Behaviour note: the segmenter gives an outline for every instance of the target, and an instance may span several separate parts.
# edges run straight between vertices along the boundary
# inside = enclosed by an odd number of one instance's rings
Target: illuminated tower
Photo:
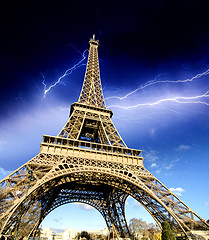
[[[89,42],[89,54],[84,81],[79,100],[71,105],[70,116],[66,124],[57,136],[43,136],[40,153],[1,181],[0,186],[0,199],[1,203],[0,212],[0,230],[2,234],[17,234],[17,236],[35,236],[37,229],[45,217],[56,208],[64,204],[75,202],[81,202],[91,205],[101,213],[105,220],[109,231],[115,233],[117,237],[126,238],[130,236],[124,212],[125,202],[128,196],[135,198],[152,216],[159,225],[164,221],[168,221],[175,232],[186,237],[191,230],[209,230],[209,225],[185,204],[144,167],[141,150],[128,148],[116,129],[111,119],[113,112],[106,108],[101,85],[98,56],[98,50],[99,42],[93,37]]]

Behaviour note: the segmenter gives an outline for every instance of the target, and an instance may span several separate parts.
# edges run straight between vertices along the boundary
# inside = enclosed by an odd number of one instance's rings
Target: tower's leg
[[[109,197],[107,204],[108,208],[108,214],[111,221],[113,231],[117,231],[120,237],[123,238],[129,238],[130,236],[130,234],[126,220],[125,215],[124,206],[125,208],[125,200],[126,200],[128,195],[124,193],[117,189],[113,189],[112,193],[111,191]]]

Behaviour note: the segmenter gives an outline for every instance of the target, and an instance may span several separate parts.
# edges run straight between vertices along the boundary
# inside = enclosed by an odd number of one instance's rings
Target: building
[[[55,233],[48,227],[42,228],[40,238],[43,240],[74,240],[76,237],[78,233],[83,232],[81,231],[76,231],[71,228],[66,229],[64,232],[56,233]],[[91,235],[103,235],[107,236],[109,232],[107,228],[103,230],[98,230],[86,231]]]
[[[75,239],[75,238],[78,233],[78,231],[75,231],[71,228],[69,228],[65,230],[62,235],[63,236],[63,240],[68,240]]]
[[[55,235],[49,227],[46,227],[42,229],[40,235],[41,240],[42,238],[46,240],[54,240],[54,235]]]

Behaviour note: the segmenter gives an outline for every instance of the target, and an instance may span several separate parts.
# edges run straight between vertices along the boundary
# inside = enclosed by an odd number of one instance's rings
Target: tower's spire
[[[99,67],[98,52],[99,41],[95,39],[95,35],[92,36],[94,37],[90,39],[89,44],[89,53],[87,65],[83,85],[80,96],[78,102],[83,103],[94,106],[104,108],[106,108],[101,84]]]

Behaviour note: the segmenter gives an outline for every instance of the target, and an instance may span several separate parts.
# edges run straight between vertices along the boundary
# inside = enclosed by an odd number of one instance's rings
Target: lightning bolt
[[[141,85],[141,86],[130,92],[124,96],[123,97],[113,96],[105,98],[105,100],[112,99],[117,99],[121,100],[125,99],[136,92],[152,85],[158,84],[161,83],[173,83],[171,84],[181,83],[192,82],[193,80],[201,78],[201,77],[209,74],[209,70],[208,68],[205,72],[201,73],[200,73],[196,75],[191,78],[186,79],[182,80],[173,81],[169,80],[164,80],[156,81],[157,77],[156,76],[154,80],[151,80],[147,82],[146,83]]]
[[[131,106],[126,106],[114,105],[108,106],[108,108],[115,107],[125,109],[130,109],[137,108],[145,106],[154,106],[164,102],[172,101],[177,103],[184,104],[203,104],[207,106],[209,106],[209,103],[201,99],[209,97],[209,91],[208,91],[204,93],[205,94],[195,96],[187,97],[182,96],[178,96],[173,98],[169,98],[161,99],[155,102],[151,103],[141,103]]]
[[[47,86],[45,82],[45,78],[44,74],[41,73],[43,79],[42,83],[44,86],[44,98],[45,98],[47,93],[54,87],[58,84],[59,84],[62,79],[69,75],[75,70],[80,67],[84,65],[85,65],[87,64],[82,64],[82,63],[86,58],[86,53],[88,50],[87,48],[82,54],[81,52],[77,50],[77,52],[78,52],[82,55],[82,59],[72,67],[66,70],[62,76],[60,76],[56,82],[52,84],[47,88]]]

